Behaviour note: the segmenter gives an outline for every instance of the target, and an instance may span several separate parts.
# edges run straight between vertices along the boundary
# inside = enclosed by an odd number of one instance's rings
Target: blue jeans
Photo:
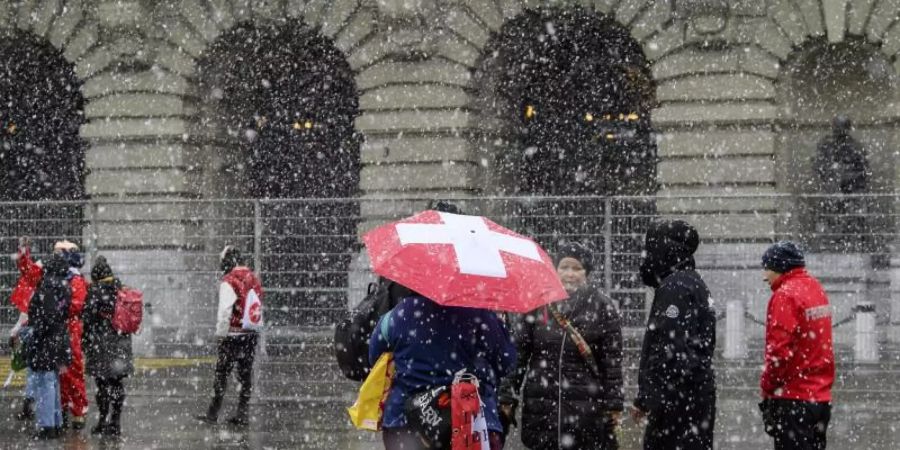
[[[60,398],[60,386],[58,373],[54,371],[29,371],[29,378],[35,401],[35,412],[37,425],[38,429],[44,428],[62,427],[62,414]]]

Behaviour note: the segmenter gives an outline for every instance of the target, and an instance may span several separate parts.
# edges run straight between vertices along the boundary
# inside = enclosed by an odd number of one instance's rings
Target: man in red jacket
[[[764,277],[774,291],[768,305],[766,329],[765,364],[760,383],[763,400],[760,405],[767,433],[774,438],[776,450],[817,450],[826,448],[826,432],[831,412],[831,389],[836,374],[832,342],[831,308],[826,294],[820,283],[806,271],[804,255],[797,245],[788,241],[781,241],[771,246],[763,256]]]

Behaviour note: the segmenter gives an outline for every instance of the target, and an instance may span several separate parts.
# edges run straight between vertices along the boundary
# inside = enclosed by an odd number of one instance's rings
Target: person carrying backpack
[[[120,419],[125,397],[124,378],[133,374],[134,370],[131,334],[118,331],[113,324],[113,318],[116,311],[119,291],[123,286],[115,276],[105,257],[98,256],[91,271],[91,284],[88,290],[87,302],[82,314],[84,333],[82,345],[86,358],[86,370],[94,379],[97,389],[95,397],[99,412],[98,422],[91,430],[91,434],[101,434],[115,436],[121,435]]]
[[[216,424],[223,401],[229,373],[236,368],[240,387],[239,401],[235,415],[227,421],[230,425],[243,427],[249,425],[249,406],[252,384],[252,371],[258,338],[258,332],[262,326],[262,300],[264,296],[260,280],[251,269],[243,265],[241,252],[235,247],[227,245],[222,252],[220,258],[224,276],[219,288],[219,302],[216,327],[216,335],[218,339],[218,358],[215,373],[214,394],[207,412],[195,417],[200,421],[211,424]]]
[[[71,363],[72,356],[67,329],[67,318],[72,296],[69,286],[68,273],[69,265],[60,254],[54,254],[46,264],[41,282],[29,303],[28,312],[30,329],[29,336],[23,340],[26,344],[26,364],[29,369],[36,410],[36,422],[37,432],[33,435],[33,439],[48,439],[60,437],[63,422],[60,395],[60,371]]]

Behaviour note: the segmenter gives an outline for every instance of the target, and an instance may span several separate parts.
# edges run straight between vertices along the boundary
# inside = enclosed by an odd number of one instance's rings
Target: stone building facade
[[[828,129],[831,116],[841,112],[855,118],[856,136],[869,151],[873,191],[894,192],[898,178],[895,160],[900,103],[896,86],[900,48],[900,3],[874,0],[232,0],[0,0],[0,38],[13,39],[25,33],[59,50],[82,84],[86,176],[83,187],[93,199],[130,199],[239,198],[247,195],[222,177],[244,166],[215,113],[215,95],[202,88],[208,52],[238,26],[276,27],[302,22],[340,52],[352,76],[359,106],[353,121],[359,151],[358,194],[363,200],[416,194],[425,197],[504,193],[493,164],[509,144],[498,134],[503,122],[485,114],[484,53],[503,26],[535,8],[578,9],[612,20],[628,31],[646,59],[655,89],[655,103],[651,113],[658,159],[655,166],[657,209],[694,219],[704,235],[724,238],[720,247],[707,250],[706,265],[757,294],[756,254],[787,226],[768,213],[792,207],[772,194],[808,192],[810,165],[816,142]],[[169,268],[191,266],[191,256],[178,251],[192,233],[183,223],[152,220],[187,216],[186,206],[125,204],[99,211],[90,221],[109,251]],[[861,286],[881,286],[884,307],[900,310],[900,298],[888,270],[874,276],[863,269],[854,280]],[[737,200],[699,203],[682,197],[726,195],[747,195]],[[364,218],[385,215],[383,204],[362,202],[360,212]],[[158,307],[174,323],[184,316],[182,308]],[[412,201],[392,204],[399,212],[423,206]],[[735,253],[755,256],[734,261]],[[235,59],[232,66],[254,62]],[[853,300],[839,307],[850,311]]]

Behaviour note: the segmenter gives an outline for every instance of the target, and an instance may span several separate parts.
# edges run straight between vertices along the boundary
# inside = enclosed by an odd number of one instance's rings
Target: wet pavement
[[[266,360],[259,366],[250,427],[239,431],[224,425],[206,426],[194,420],[193,416],[205,410],[211,389],[212,359],[142,361],[136,375],[128,380],[128,396],[122,424],[122,439],[103,439],[90,436],[86,429],[78,433],[70,432],[61,439],[47,442],[30,442],[31,425],[16,421],[13,416],[20,406],[21,388],[14,385],[0,392],[0,449],[343,449],[347,450],[380,449],[378,434],[352,430],[344,409],[353,401],[356,383],[343,381],[331,362],[321,358],[297,360]],[[895,366],[839,367],[843,375],[838,381],[835,393],[836,407],[829,433],[829,449],[892,449],[900,442],[900,389],[893,374],[899,372]],[[755,379],[759,368],[749,361],[745,364],[735,363],[719,368],[719,396],[716,429],[716,449],[745,450],[771,448],[771,443],[762,431],[756,405]],[[621,438],[623,450],[639,449],[640,427],[626,421]],[[235,401],[234,384],[230,384],[221,422],[230,415]],[[522,450],[517,435],[513,435],[507,449]],[[633,387],[634,370],[626,371],[628,385]],[[96,420],[91,410],[88,427]]]

